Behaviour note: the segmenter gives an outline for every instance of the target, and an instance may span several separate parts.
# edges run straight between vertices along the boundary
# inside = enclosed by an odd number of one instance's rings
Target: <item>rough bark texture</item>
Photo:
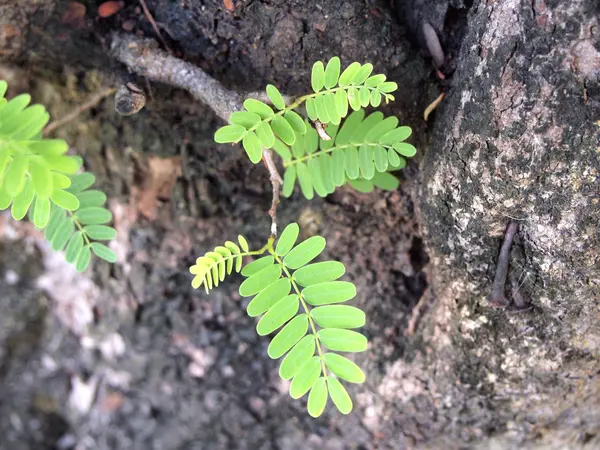
[[[598,146],[599,93],[598,8],[592,0],[566,2],[520,1],[403,1],[391,12],[388,2],[238,1],[230,12],[220,0],[146,1],[175,52],[236,92],[258,90],[271,81],[290,94],[306,91],[311,62],[338,54],[345,60],[369,60],[403,88],[388,111],[413,127],[415,144],[423,155],[419,171],[410,166],[400,192],[364,196],[342,189],[325,201],[308,203],[296,197],[282,203],[278,213],[280,224],[298,220],[306,236],[317,232],[327,237],[329,256],[344,261],[359,290],[357,304],[367,310],[370,350],[359,362],[368,374],[368,382],[354,389],[356,411],[346,418],[329,410],[319,422],[308,418],[301,402],[292,402],[266,354],[267,340],[258,337],[236,292],[235,278],[206,297],[192,290],[184,269],[197,255],[240,232],[257,245],[269,234],[270,186],[265,168],[250,166],[241,150],[213,144],[212,135],[222,121],[186,93],[153,84],[147,108],[126,120],[113,114],[111,101],[58,134],[74,145],[108,192],[119,233],[117,266],[97,265],[91,277],[77,275],[44,245],[36,231],[0,216],[0,448],[156,449],[529,448],[597,448],[600,444],[600,349]],[[29,1],[0,5],[0,56],[13,66],[0,68],[14,92],[28,90],[60,117],[127,70],[108,55],[111,31],[133,20],[137,32],[153,36],[152,28],[133,2],[105,22],[94,16],[97,1],[87,1],[84,17],[71,2]],[[173,190],[173,200],[160,206],[154,222],[140,217],[136,200],[143,185],[139,161],[156,155],[183,160],[183,177]],[[517,218],[520,230],[512,250],[510,273],[535,308],[518,315],[486,306],[499,250],[509,217]],[[419,45],[419,26],[425,19],[439,34],[455,75],[445,84],[448,94],[427,130],[421,119],[423,108],[440,93],[429,67],[408,45],[409,39]]]
[[[600,445],[598,358],[600,345],[600,274],[599,128],[594,123],[600,115],[598,92],[600,57],[598,49],[598,6],[594,1],[552,2],[509,1],[475,2],[450,91],[439,111],[426,156],[421,164],[419,203],[425,241],[430,254],[434,304],[429,316],[425,341],[435,349],[434,373],[449,372],[456,382],[451,390],[463,391],[465,410],[459,415],[463,433],[497,433],[497,445],[513,447],[538,439],[539,445],[571,448],[579,444]],[[516,316],[486,307],[500,244],[510,217],[520,222],[519,240],[512,254],[511,270],[534,309]],[[454,404],[460,395],[445,392]],[[479,404],[475,410],[467,406],[470,401]],[[483,421],[482,409],[490,413]]]

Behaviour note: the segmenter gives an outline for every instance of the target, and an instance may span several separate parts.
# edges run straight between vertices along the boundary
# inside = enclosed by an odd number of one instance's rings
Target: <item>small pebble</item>
[[[98,7],[98,15],[103,18],[107,18],[117,13],[125,4],[121,1],[107,1],[103,3]]]

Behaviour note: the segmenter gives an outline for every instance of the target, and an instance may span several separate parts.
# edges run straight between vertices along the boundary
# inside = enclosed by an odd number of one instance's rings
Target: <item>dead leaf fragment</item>
[[[146,162],[146,167],[143,176],[143,180],[138,194],[137,209],[144,217],[151,220],[155,218],[156,214],[156,208],[159,200],[169,200],[172,195],[172,191],[177,180],[182,174],[181,157],[162,158],[157,156],[152,156]]]
[[[66,10],[63,15],[61,19],[61,24],[68,25],[74,28],[79,29],[85,28],[86,24],[85,23],[86,6],[78,2],[70,2],[67,6]]]
[[[121,1],[107,1],[103,3],[98,7],[98,15],[103,18],[107,18],[117,13],[125,4]]]
[[[124,398],[123,395],[117,392],[111,392],[103,399],[100,405],[100,410],[105,413],[112,413],[120,409],[124,402]]]
[[[235,10],[235,6],[233,2],[233,0],[223,0],[224,6],[227,10],[231,12]]]

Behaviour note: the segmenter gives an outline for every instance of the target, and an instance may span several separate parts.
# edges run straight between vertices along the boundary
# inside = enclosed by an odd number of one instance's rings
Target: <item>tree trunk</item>
[[[293,402],[278,380],[276,365],[265,356],[266,339],[258,338],[236,295],[236,281],[221,286],[208,299],[191,290],[183,273],[193,257],[241,232],[258,242],[269,232],[270,189],[265,173],[249,166],[243,153],[211,143],[218,120],[208,108],[167,87],[152,85],[148,108],[128,119],[115,118],[108,101],[76,126],[58,131],[81,152],[113,200],[124,257],[112,272],[100,264],[90,278],[69,279],[48,253],[31,252],[31,229],[14,230],[5,217],[0,217],[0,431],[10,448],[247,448],[251,449],[340,448],[595,448],[600,446],[600,256],[599,134],[600,102],[599,8],[593,0],[554,1],[480,0],[397,1],[397,11],[388,10],[389,2],[341,2],[183,1],[147,0],[148,7],[177,55],[199,66],[240,95],[272,81],[292,95],[308,88],[308,68],[316,60],[338,53],[345,60],[370,61],[402,87],[392,112],[413,128],[421,164],[408,168],[401,191],[387,195],[358,196],[345,189],[319,204],[292,198],[280,206],[281,223],[303,220],[303,228],[326,235],[329,254],[344,261],[360,292],[357,302],[366,310],[371,348],[363,361],[369,381],[353,391],[356,411],[346,418],[331,412],[318,422],[307,417],[300,402]],[[155,34],[135,1],[107,21],[96,17],[97,2],[28,1],[0,5],[0,58],[33,73],[30,85],[21,69],[11,80],[22,90],[33,87],[42,101],[64,96],[75,105],[58,101],[49,108],[67,112],[88,95],[71,93],[127,76],[126,69],[109,56],[110,32],[135,23],[137,33]],[[138,160],[156,155],[183,158],[183,179],[152,223],[133,213],[132,199],[140,189]],[[421,114],[440,91],[431,69],[407,42],[428,47],[419,33],[426,21],[438,32],[454,73],[445,83],[446,96],[426,127]],[[505,309],[491,308],[488,301],[505,231],[512,220],[520,226],[509,257],[509,282],[503,292],[510,303]],[[517,312],[510,281],[532,308]]]
[[[439,111],[421,169],[418,202],[424,239],[429,253],[433,304],[425,322],[424,342],[433,349],[427,370],[444,405],[455,413],[442,413],[455,418],[455,436],[495,434],[497,448],[516,448],[531,442],[543,447],[564,448],[600,444],[600,387],[598,359],[600,346],[600,260],[599,133],[600,101],[599,94],[600,56],[598,49],[598,6],[594,1],[552,2],[511,0],[475,3],[471,9],[468,26],[451,88]],[[513,303],[505,310],[496,311],[488,305],[500,244],[511,218],[519,223],[518,239],[511,254],[510,272],[532,310],[515,314]]]

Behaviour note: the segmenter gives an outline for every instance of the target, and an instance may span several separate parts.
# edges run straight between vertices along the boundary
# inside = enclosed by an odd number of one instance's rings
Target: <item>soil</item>
[[[53,256],[34,229],[1,216],[2,250],[0,254],[1,289],[0,416],[1,448],[14,449],[191,449],[398,448],[405,439],[401,426],[375,434],[368,424],[370,398],[382,396],[378,388],[391,362],[412,356],[421,345],[403,336],[413,308],[426,290],[426,258],[411,202],[416,165],[405,170],[400,191],[364,195],[345,188],[324,200],[306,201],[297,194],[278,208],[280,225],[298,220],[305,237],[319,233],[329,242],[325,256],[343,261],[359,292],[355,304],[365,309],[369,321],[364,331],[371,341],[370,350],[357,360],[370,376],[366,384],[351,389],[357,407],[347,418],[329,408],[321,420],[310,419],[301,401],[292,401],[277,374],[277,363],[266,356],[267,339],[259,338],[236,290],[240,280],[235,277],[208,296],[191,288],[187,268],[198,255],[240,233],[257,246],[268,236],[271,193],[266,172],[261,166],[251,167],[241,149],[213,144],[212,135],[220,123],[209,108],[166,86],[148,85],[137,79],[150,93],[147,106],[137,115],[125,118],[116,115],[109,99],[56,133],[69,141],[108,194],[120,236],[118,242],[119,263],[112,267],[98,262],[87,275],[78,276]],[[289,95],[307,91],[311,64],[338,54],[345,61],[369,61],[401,86],[396,103],[384,109],[414,127],[416,144],[425,139],[422,109],[440,92],[430,64],[409,41],[389,2],[238,1],[230,12],[222,1],[146,1],[173,53],[202,67],[232,90],[252,91],[273,82]],[[11,95],[25,90],[49,107],[53,117],[60,117],[115,79],[129,79],[127,74],[101,51],[112,31],[134,26],[131,32],[156,37],[138,2],[130,2],[114,16],[102,20],[96,16],[96,2],[88,1],[84,15],[68,1],[19,19],[24,30],[29,19],[37,22],[24,41],[15,43],[0,74],[10,82]],[[157,157],[181,160],[182,174],[168,199],[157,200],[154,217],[145,218],[137,201],[147,187],[149,160]]]

